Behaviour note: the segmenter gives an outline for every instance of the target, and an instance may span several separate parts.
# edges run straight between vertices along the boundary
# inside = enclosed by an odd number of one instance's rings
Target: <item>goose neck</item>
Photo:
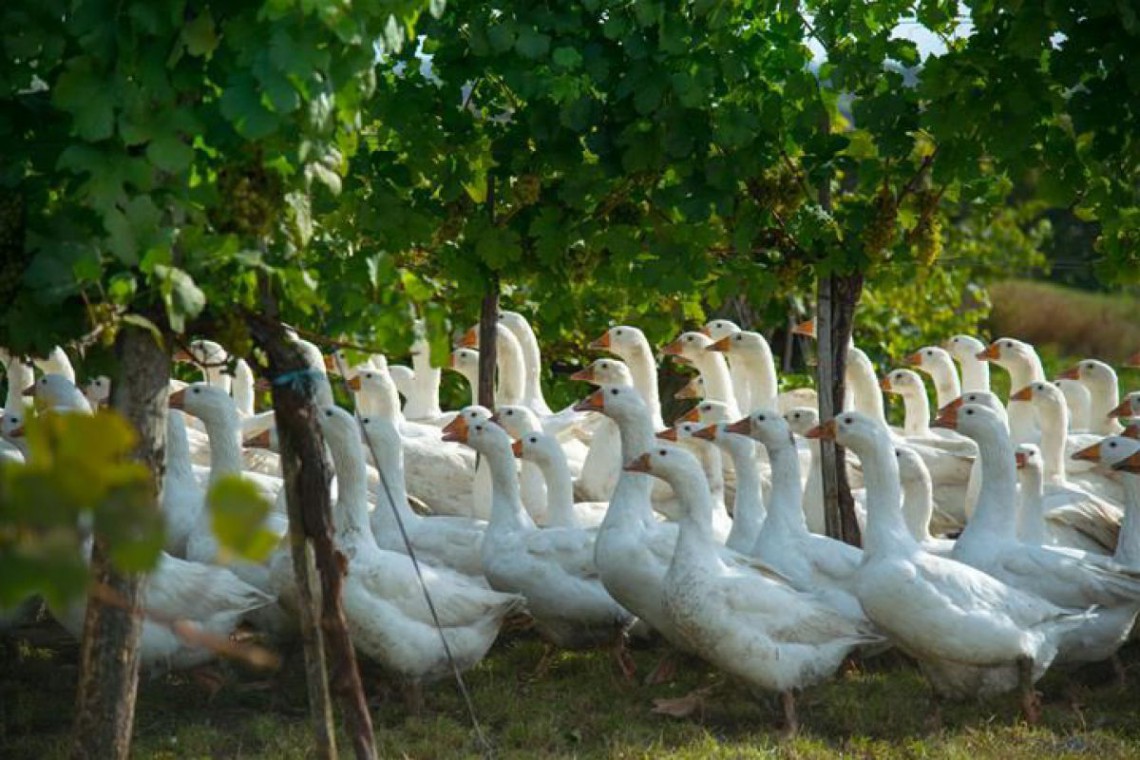
[[[905,435],[909,437],[928,437],[930,433],[929,420],[930,416],[929,401],[924,390],[910,391],[903,394],[905,414],[904,429]]]
[[[971,355],[961,357],[960,362],[962,376],[961,387],[962,393],[977,392],[990,392],[990,364]]]
[[[1043,479],[1039,471],[1025,471],[1021,477],[1020,499],[1017,523],[1017,534],[1022,541],[1034,545],[1043,545],[1049,543],[1049,535],[1046,523],[1043,495]]]
[[[403,463],[403,454],[398,432],[391,423],[382,420],[370,424],[388,424],[391,429],[383,436],[374,436],[367,426],[363,428],[366,441],[376,465],[380,481],[377,486],[377,504],[372,513],[372,520],[379,525],[382,532],[399,531],[395,521],[397,513],[405,525],[416,520],[418,516],[411,510],[407,497]]]
[[[1065,448],[1068,428],[1068,410],[1065,404],[1042,403],[1034,405],[1040,426],[1041,434],[1040,447],[1046,481],[1050,483],[1062,483],[1066,478]]]
[[[634,518],[646,525],[654,521],[651,500],[652,481],[648,475],[623,470],[619,475],[603,522],[612,524]],[[647,414],[628,410],[612,417],[618,428],[622,463],[626,463],[652,448],[654,439],[652,427]]]
[[[1106,377],[1097,377],[1085,382],[1090,394],[1091,432],[1101,435],[1111,435],[1118,434],[1121,428],[1116,419],[1108,416],[1110,411],[1119,404],[1119,382],[1114,373]]]
[[[712,530],[712,498],[702,478],[694,476],[677,478],[669,481],[678,499],[683,506],[683,513],[680,521],[680,531],[682,536],[688,535],[688,540],[695,546],[707,547],[715,542]]]
[[[498,403],[516,405],[520,404],[524,401],[525,385],[525,369],[522,351],[518,341],[510,331],[502,325],[498,325],[497,336],[497,349],[499,380],[499,396]]]
[[[366,469],[361,442],[356,437],[338,441],[329,435],[326,439],[329,446],[337,479],[337,502],[333,511],[334,529],[341,540],[358,539],[372,535],[368,515],[367,486]]]
[[[166,446],[166,477],[169,483],[196,485],[193,473],[188,439],[186,433],[184,420],[180,411],[175,409],[168,409],[167,437]]]
[[[568,526],[576,523],[577,519],[574,511],[573,484],[571,475],[566,461],[555,456],[541,456],[536,462],[541,471],[546,484],[547,504],[547,521],[553,525]]]
[[[222,413],[209,415],[203,419],[210,447],[210,473],[209,480],[212,484],[225,475],[240,474],[243,468],[241,449],[241,429],[237,419],[234,415]]]
[[[884,555],[916,546],[916,542],[907,527],[902,511],[900,482],[897,462],[893,452],[887,430],[883,428],[875,431],[871,440],[860,442],[857,452],[862,462],[868,514],[864,539],[864,556]]]
[[[743,365],[750,385],[750,409],[740,411],[746,413],[759,409],[776,409],[778,390],[778,382],[774,363],[771,352],[766,343],[755,352],[734,355],[734,362],[737,356]]]
[[[873,420],[885,424],[884,404],[878,381],[869,358],[860,349],[850,346],[846,357],[845,382],[850,386],[854,409],[868,416]]]
[[[480,451],[490,471],[492,487],[492,502],[490,530],[516,530],[535,529],[535,524],[521,501],[519,478],[514,465],[514,458],[506,448],[496,446],[490,450]]]
[[[929,479],[920,477],[905,479],[902,484],[903,515],[907,528],[914,539],[920,543],[924,543],[931,540],[929,525],[932,512],[932,484]]]
[[[733,516],[733,521],[753,521],[760,522],[765,519],[765,508],[762,496],[759,469],[756,461],[754,447],[751,439],[729,433],[722,441],[733,462],[736,475],[736,485]]]
[[[1116,560],[1127,567],[1134,569],[1140,569],[1140,476],[1125,473],[1123,477],[1124,481],[1125,501],[1125,512],[1121,527],[1116,551],[1114,556]]]
[[[665,428],[661,415],[660,400],[657,382],[657,368],[647,343],[639,342],[638,344],[618,354],[626,363],[630,371],[634,386],[644,401],[648,409],[651,421],[655,429]]]
[[[734,417],[738,416],[737,405],[731,382],[731,378],[724,355],[720,353],[701,350],[697,355],[695,364],[700,372],[704,385],[706,398],[724,403],[729,406],[729,416]]]
[[[765,521],[765,530],[769,527],[804,535],[808,533],[806,521],[802,506],[801,482],[799,456],[790,440],[787,445],[775,445],[767,447],[771,468],[771,486]]]
[[[953,361],[944,354],[937,357],[929,370],[935,386],[937,402],[940,409],[958,398],[961,394],[961,387],[957,373],[954,368]]]
[[[412,398],[408,399],[407,416],[413,419],[430,419],[438,417],[442,413],[439,401],[439,394],[442,372],[440,368],[432,366],[430,359],[430,345],[424,340],[418,339],[413,345],[411,361],[415,375],[412,387]]]
[[[975,439],[978,447],[978,458],[981,463],[981,483],[975,509],[961,537],[969,540],[970,535],[1016,538],[1016,506],[1017,502],[1015,460],[1012,443],[1003,431],[986,430]]]

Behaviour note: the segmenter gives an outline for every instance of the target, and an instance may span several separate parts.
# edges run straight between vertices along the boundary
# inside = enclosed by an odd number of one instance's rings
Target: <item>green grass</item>
[[[801,735],[782,744],[776,733],[778,715],[774,700],[756,700],[712,670],[693,662],[682,662],[676,682],[654,687],[625,683],[602,653],[562,653],[544,678],[531,677],[543,646],[526,634],[505,638],[467,679],[482,726],[501,758],[891,758],[990,758],[1095,757],[1099,760],[1140,756],[1140,685],[1087,687],[1052,673],[1042,684],[1047,703],[1043,725],[1031,728],[1020,722],[1013,698],[978,704],[953,705],[944,710],[943,728],[932,733],[927,726],[928,691],[912,667],[895,654],[864,664],[862,670],[805,692],[800,698]],[[312,750],[298,654],[267,685],[263,675],[230,671],[231,682],[211,700],[188,676],[178,674],[142,680],[133,756],[143,758],[308,758]],[[57,758],[66,754],[76,672],[76,646],[40,641],[11,644],[0,668],[0,756],[7,758]],[[453,683],[439,683],[426,691],[426,708],[420,716],[409,716],[398,694],[385,687],[378,673],[365,671],[381,757],[432,758],[477,757],[480,749]],[[681,720],[650,713],[653,698],[683,695],[695,687],[713,685],[704,714]],[[649,672],[663,650],[652,648],[634,652],[641,673]],[[350,747],[341,736],[341,756],[350,756]],[[1139,649],[1128,652],[1129,661],[1140,662]],[[1070,707],[1074,693],[1081,707]]]
[[[993,307],[988,321],[994,336],[1010,336],[1025,340],[1048,352],[1064,356],[1098,358],[1115,365],[1122,363],[1128,356],[1140,350],[1140,324],[1136,320],[1140,302],[1134,294],[1123,293],[1113,294],[1087,292],[1048,283],[1017,280],[1010,280],[988,286]]]

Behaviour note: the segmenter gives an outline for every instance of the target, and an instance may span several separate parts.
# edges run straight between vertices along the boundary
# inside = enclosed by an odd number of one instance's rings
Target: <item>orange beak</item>
[[[879,384],[880,388],[884,391],[888,392],[892,391],[892,384],[890,380],[889,376],[885,376],[880,379]]]
[[[938,413],[939,416],[946,414],[951,411],[954,411],[960,408],[964,403],[963,397],[958,397],[941,408]]]
[[[1140,450],[1121,461],[1113,465],[1111,469],[1123,471],[1135,474],[1140,474]]]
[[[657,433],[655,438],[675,442],[678,440],[678,436],[676,428],[668,428]]]
[[[1019,390],[1010,397],[1010,401],[1031,401],[1033,398],[1033,393],[1032,386],[1025,386]]]
[[[22,397],[34,397],[36,385],[33,384],[24,389],[22,393]]]
[[[680,338],[678,338],[665,346],[662,350],[662,353],[666,355],[678,356],[682,356],[682,346]]]
[[[347,380],[347,384],[350,389],[355,392],[359,392],[362,387],[361,375],[358,373]]]
[[[650,456],[647,451],[622,467],[626,471],[633,472],[650,473]]]
[[[594,382],[594,373],[593,366],[590,365],[574,373],[570,376],[570,379],[579,381],[590,382]]]
[[[833,418],[826,422],[812,428],[805,433],[805,437],[809,439],[832,440],[836,440],[837,428],[836,420]]]
[[[516,458],[522,458],[523,454],[523,443],[522,439],[518,439],[512,443],[511,448],[513,453]]]
[[[791,330],[794,335],[800,335],[812,338],[816,338],[816,326],[815,319],[812,318],[798,324]]]
[[[1109,417],[1130,417],[1134,416],[1130,399],[1126,397],[1123,401],[1111,410],[1107,415]]]
[[[267,449],[271,447],[271,433],[268,428],[252,437],[245,440],[244,443],[245,447]]]
[[[462,348],[477,348],[479,345],[478,325],[472,327],[464,334],[459,343],[458,346]]]
[[[713,351],[725,353],[729,352],[731,343],[731,336],[727,336],[718,340],[706,347],[705,351]]]
[[[700,416],[699,405],[691,409],[677,419],[674,424],[681,422],[700,422]]]
[[[171,394],[168,399],[168,407],[174,409],[182,410],[184,407],[185,389],[179,389],[179,390]]]
[[[24,437],[25,433],[25,429],[23,423],[21,425],[15,428],[8,433],[8,438],[20,438]]]
[[[334,356],[327,354],[323,356],[324,365],[327,372],[334,373],[338,372],[339,370]]]
[[[1080,369],[1078,364],[1065,370],[1058,375],[1056,379],[1080,380]]]
[[[994,341],[983,350],[976,355],[977,359],[985,361],[997,361],[1000,357],[1000,348],[998,342]]]
[[[694,432],[693,437],[709,441],[713,441],[717,438],[718,432],[718,426],[714,424],[713,425],[709,425]]]
[[[1015,452],[1015,457],[1016,465],[1018,469],[1024,468],[1027,461],[1027,455],[1023,452]]]
[[[442,441],[466,443],[468,438],[468,424],[466,419],[463,414],[459,414],[442,429]]]
[[[726,432],[747,436],[751,436],[752,426],[751,417],[745,417],[725,427]]]
[[[931,425],[933,427],[951,429],[956,429],[958,422],[958,407],[949,408],[953,405],[947,405],[947,408],[941,412]]]
[[[609,331],[608,330],[588,345],[588,348],[599,350],[608,350],[611,346],[611,340]]]
[[[587,397],[574,404],[573,411],[591,411],[602,412],[604,409],[604,394],[603,389],[598,389]]]
[[[922,363],[922,354],[920,351],[913,353],[906,358],[906,364],[913,366],[920,366]]]
[[[193,362],[195,361],[192,355],[184,348],[179,348],[175,350],[172,358],[174,362]]]
[[[1135,424],[1127,426],[1121,434],[1124,437],[1136,440],[1140,440],[1140,425]]]
[[[1072,459],[1076,460],[1093,461],[1100,461],[1101,453],[1101,444],[1097,443],[1080,450],[1076,452],[1072,455]]]

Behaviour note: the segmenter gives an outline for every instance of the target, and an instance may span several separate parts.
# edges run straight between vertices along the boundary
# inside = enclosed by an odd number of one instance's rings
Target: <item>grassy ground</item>
[[[1135,295],[1092,293],[1041,282],[1012,280],[991,285],[989,289],[993,307],[989,320],[993,334],[1017,337],[1055,354],[1082,357],[1095,357],[1116,365],[1140,349],[1140,324],[1135,320],[1140,304]]]
[[[774,701],[755,701],[743,690],[694,662],[682,664],[676,682],[654,687],[627,684],[618,678],[608,658],[600,653],[562,654],[543,678],[531,677],[543,649],[538,641],[523,633],[499,642],[488,659],[467,676],[476,712],[499,757],[508,758],[875,758],[1016,758],[1067,757],[1125,758],[1140,756],[1140,683],[1134,677],[1126,687],[1081,685],[1052,673],[1041,685],[1046,694],[1045,721],[1034,729],[1021,724],[1013,699],[948,707],[940,731],[927,726],[927,691],[912,667],[895,655],[865,664],[861,670],[804,693],[800,699],[801,735],[782,744],[776,735],[777,713]],[[231,681],[212,699],[186,675],[171,675],[142,681],[133,755],[142,758],[308,758],[312,754],[298,654],[268,683],[262,675],[230,673]],[[0,668],[0,757],[11,759],[64,757],[76,674],[76,648],[42,624],[30,632],[33,639],[12,642]],[[453,684],[438,684],[427,691],[425,711],[416,718],[408,715],[398,694],[386,693],[377,674],[365,674],[373,699],[375,728],[382,757],[429,758],[478,757],[480,748]],[[683,695],[695,687],[714,686],[703,714],[680,720],[650,713],[653,698]],[[651,647],[634,653],[640,670],[648,673],[662,651]],[[1140,662],[1140,648],[1128,653],[1131,663]]]

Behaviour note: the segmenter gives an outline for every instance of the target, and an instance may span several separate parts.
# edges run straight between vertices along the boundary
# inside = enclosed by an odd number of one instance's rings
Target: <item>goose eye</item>
[[[849,417],[845,417],[843,421],[843,424],[848,425],[852,424],[853,420],[853,419]]]
[[[967,410],[966,413],[968,415],[973,415],[973,410]]]
[[[509,416],[512,416],[514,412],[512,411],[514,410],[509,410],[505,413]]]
[[[618,329],[617,331],[616,329],[615,335],[622,335],[623,333],[624,332],[620,329]]]
[[[759,422],[764,422],[767,420],[766,419],[765,415],[758,415],[754,418]]]
[[[532,437],[528,439],[531,444],[535,444],[537,443],[537,439],[533,437]]]
[[[1114,442],[1110,442],[1109,446],[1110,448],[1114,448],[1116,447],[1116,443]]]
[[[686,338],[686,342],[690,342],[693,340],[692,336],[687,336]]]
[[[666,457],[668,452],[666,450],[663,449],[659,451],[660,456],[664,457],[665,455]]]
[[[612,390],[611,388],[611,395],[618,395],[618,391],[619,392],[617,388],[613,388]]]
[[[927,350],[926,353],[927,356],[933,356],[933,352],[931,350]]]
[[[1094,369],[1094,365],[1090,363],[1085,365],[1085,369],[1090,371]]]
[[[363,425],[367,425],[370,424],[370,418],[366,418],[361,419],[363,420],[361,421]]]
[[[1012,345],[1009,341],[1005,341],[1002,345],[1006,348],[1008,348],[1012,347]]]
[[[330,410],[326,410],[325,413],[326,417],[332,417],[332,411]]]
[[[734,339],[734,340],[738,341],[742,340],[742,336],[739,334],[737,334]]]
[[[200,393],[200,389],[198,388],[194,388],[192,392],[196,394]]]
[[[475,426],[474,427],[475,431],[481,432],[483,430],[483,426],[481,425],[477,425]]]
[[[801,417],[801,413],[797,412],[793,415],[795,419],[799,419]]]

